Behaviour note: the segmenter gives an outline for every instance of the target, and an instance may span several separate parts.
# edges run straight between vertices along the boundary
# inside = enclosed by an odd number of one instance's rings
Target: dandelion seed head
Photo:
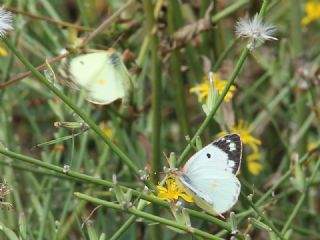
[[[259,17],[257,13],[253,19],[241,19],[237,22],[235,27],[235,31],[238,37],[247,38],[249,39],[248,48],[252,49],[254,48],[259,44],[265,42],[263,41],[272,40],[276,40],[278,39],[272,36],[276,33],[276,28],[274,25],[263,23]]]
[[[7,32],[13,30],[12,21],[12,14],[9,12],[5,10],[3,6],[1,6],[0,9],[0,38],[2,38],[6,36]]]

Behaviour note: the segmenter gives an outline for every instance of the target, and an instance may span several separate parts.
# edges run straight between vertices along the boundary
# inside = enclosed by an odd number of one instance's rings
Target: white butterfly
[[[191,157],[183,167],[182,171],[176,173],[178,181],[184,186],[187,193],[192,196],[195,202],[199,207],[212,214],[216,215],[220,215],[233,207],[237,201],[240,193],[241,184],[240,183],[236,176],[240,169],[242,152],[242,143],[239,134],[229,134],[220,138],[206,146]]]
[[[97,104],[108,104],[116,100],[125,98],[132,87],[132,83],[128,72],[123,62],[122,62],[120,54],[111,48],[107,51],[92,53],[81,55],[71,60],[69,67],[69,72],[71,75],[72,81],[81,89],[85,89],[85,96],[88,101]]]

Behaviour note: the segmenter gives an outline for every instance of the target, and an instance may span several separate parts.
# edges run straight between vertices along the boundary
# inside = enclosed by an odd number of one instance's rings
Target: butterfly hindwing
[[[203,174],[199,175],[198,176],[194,175],[190,177],[183,175],[178,178],[186,188],[186,192],[193,197],[196,204],[208,212],[214,214],[221,214],[227,211],[232,208],[237,201],[240,191],[241,186],[239,181],[236,176],[229,172],[219,172],[215,171],[210,173],[203,171]]]

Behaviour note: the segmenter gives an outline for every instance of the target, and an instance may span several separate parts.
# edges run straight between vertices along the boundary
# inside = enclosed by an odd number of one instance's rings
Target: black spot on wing
[[[228,155],[228,167],[232,169],[232,173],[234,174],[238,173],[239,169],[240,169],[242,153],[242,144],[241,140],[240,135],[236,134],[228,134],[218,139],[212,143],[213,145],[217,147]]]
[[[211,158],[211,154],[208,153],[206,154],[208,158]]]

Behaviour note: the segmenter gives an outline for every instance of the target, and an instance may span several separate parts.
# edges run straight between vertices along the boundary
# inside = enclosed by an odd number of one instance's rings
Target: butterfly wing
[[[186,173],[190,170],[192,170],[192,172],[204,169],[211,169],[211,171],[216,170],[227,171],[232,173],[237,174],[240,168],[241,163],[242,149],[242,143],[239,134],[229,134],[220,138],[209,144],[199,151],[192,156],[185,165],[182,171]]]
[[[123,68],[124,67],[118,54],[114,52],[100,52],[98,53],[93,53],[87,54],[77,57],[71,61],[69,70],[71,74],[73,81],[85,90],[87,100],[93,103],[100,104],[108,104],[120,98],[124,98],[126,94],[125,82],[130,82],[129,76]]]
[[[217,215],[221,214],[231,209],[235,204],[237,202],[241,187],[240,183],[236,176],[229,172],[214,171],[206,170],[205,169],[201,172],[199,172],[190,176],[188,175],[183,175],[178,178],[185,187],[187,193],[192,196],[195,202],[199,207],[212,214]]]
[[[182,172],[178,175],[178,179],[186,188],[187,193],[193,196],[197,205],[207,211],[213,214],[220,214],[230,209],[237,201],[240,191],[241,186],[239,181],[235,176],[238,172],[241,164],[242,144],[239,134],[228,134],[218,139],[205,147],[192,156],[185,165]]]

